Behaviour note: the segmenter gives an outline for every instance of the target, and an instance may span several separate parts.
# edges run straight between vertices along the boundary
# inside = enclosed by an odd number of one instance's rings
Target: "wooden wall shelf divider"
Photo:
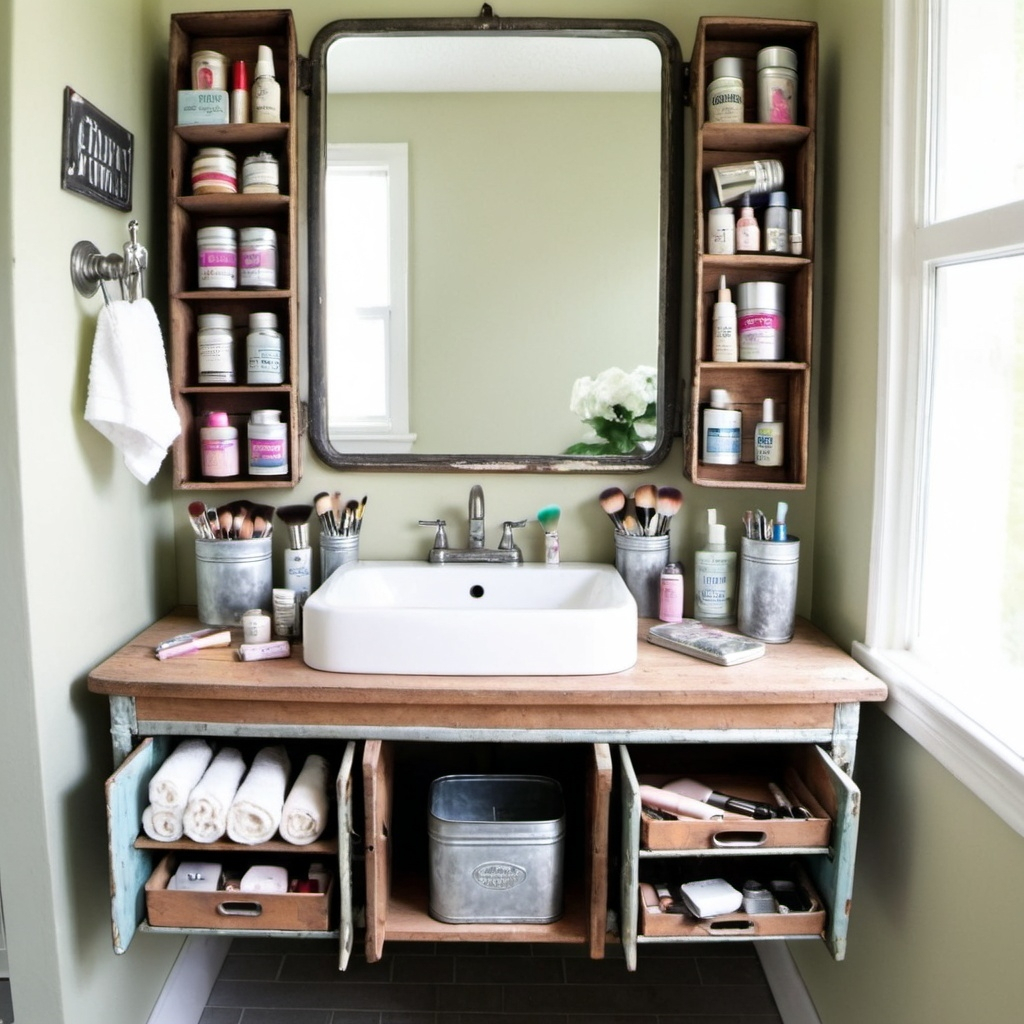
[[[171,16],[169,53],[168,130],[169,189],[168,226],[169,357],[172,394],[182,422],[182,433],[173,445],[173,486],[177,489],[231,490],[246,487],[294,487],[301,478],[298,335],[298,192],[296,102],[297,54],[294,24],[290,10],[179,13]],[[225,54],[227,61],[246,60],[251,85],[259,45],[271,46],[281,94],[281,122],[177,126],[177,90],[191,88],[191,54],[205,48]],[[206,225],[271,227],[278,233],[278,289],[198,289],[196,231]],[[246,385],[244,352],[250,312],[275,312],[285,344],[285,379],[282,385]],[[205,313],[230,314],[234,323],[237,384],[200,385],[198,381],[197,317]],[[272,476],[248,474],[245,427],[252,409],[277,409],[288,426],[289,472]],[[210,411],[224,411],[239,432],[240,476],[220,479],[203,478],[199,454],[199,430]],[[199,147],[225,147],[234,153],[238,167],[239,194],[191,195],[191,164]],[[280,194],[241,193],[243,157],[264,151],[271,153],[279,162]]]
[[[816,251],[815,212],[815,139],[817,76],[817,26],[813,22],[735,17],[700,18],[691,63],[691,104],[695,124],[694,167],[695,320],[689,406],[685,430],[685,473],[692,482],[704,486],[764,489],[803,489],[807,485],[809,420],[813,338],[813,295]],[[798,256],[763,254],[712,255],[707,252],[706,177],[717,165],[771,157],[782,161],[791,206],[803,210],[803,252]],[[713,307],[722,275],[736,300],[737,284],[763,279],[786,285],[786,359],[778,362],[716,362],[711,359]],[[774,45],[787,46],[797,51],[799,70],[796,125],[757,124],[756,54],[761,48]],[[742,451],[739,465],[714,465],[701,461],[701,419],[715,387],[728,390],[733,408],[742,411]],[[707,123],[704,97],[716,58],[739,57],[744,63],[744,124]],[[765,398],[774,399],[776,416],[785,426],[785,457],[782,467],[758,467],[753,460],[753,438]]]

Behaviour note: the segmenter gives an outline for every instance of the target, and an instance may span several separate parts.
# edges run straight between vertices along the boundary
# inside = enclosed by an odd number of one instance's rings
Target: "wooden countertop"
[[[653,620],[639,621],[638,661],[630,670],[608,675],[566,676],[452,676],[374,675],[320,672],[304,665],[300,644],[294,644],[289,659],[242,663],[235,654],[241,629],[233,630],[234,647],[211,649],[164,661],[155,658],[153,648],[162,640],[199,627],[194,608],[182,608],[155,623],[96,668],[88,678],[88,689],[98,694],[134,697],[139,720],[313,724],[376,724],[380,726],[509,729],[753,728],[782,722],[795,728],[831,728],[835,705],[885,699],[886,687],[810,623],[799,619],[794,639],[786,645],[768,645],[765,656],[743,665],[720,667],[650,644],[644,638]]]

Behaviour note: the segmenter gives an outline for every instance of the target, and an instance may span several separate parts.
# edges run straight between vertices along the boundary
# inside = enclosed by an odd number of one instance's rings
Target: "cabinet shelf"
[[[694,169],[695,319],[689,410],[685,431],[684,471],[691,481],[702,486],[762,489],[804,489],[807,480],[815,257],[815,141],[817,58],[817,26],[812,22],[724,17],[699,20],[691,65],[691,102],[695,123]],[[709,172],[719,165],[769,157],[781,161],[790,205],[803,211],[801,255],[754,253],[723,255],[707,253],[706,209]],[[712,311],[722,276],[736,303],[738,284],[764,280],[785,286],[785,352],[782,361],[713,362],[712,357]],[[756,123],[756,54],[762,47],[782,44],[796,50],[798,59],[797,125]],[[701,426],[712,388],[728,390],[732,407],[742,412],[741,455],[738,465],[707,464],[701,461]],[[716,58],[737,56],[743,63],[744,123],[706,123],[705,92]],[[771,398],[785,427],[784,464],[780,467],[759,467],[753,463],[753,435],[765,398]]]
[[[168,284],[169,304],[169,360],[172,392],[183,430],[172,446],[173,486],[177,489],[237,490],[248,487],[293,487],[301,480],[300,407],[298,392],[298,184],[295,100],[297,89],[297,57],[294,24],[290,10],[184,13],[171,15],[168,100],[169,236]],[[244,59],[252,70],[260,45],[271,46],[281,93],[281,122],[177,126],[177,90],[191,88],[191,53],[205,48],[223,53],[229,63]],[[284,385],[250,387],[243,384],[214,387],[198,385],[198,317],[212,312],[232,316],[237,380],[245,380],[244,347],[251,312],[273,312],[284,341]],[[277,409],[288,426],[288,472],[279,477],[240,475],[231,479],[206,480],[200,473],[199,430],[207,413],[223,410],[239,430],[241,466],[247,466],[244,426],[250,411],[265,407]],[[236,229],[251,226],[272,227],[277,237],[278,289],[198,289],[196,231],[202,227],[222,224]],[[191,195],[191,163],[202,146],[228,147],[235,156],[240,180],[244,157],[266,150],[278,160],[280,192]]]
[[[154,840],[145,835],[139,835],[134,842],[134,848],[142,850],[186,851],[205,851],[218,853],[265,854],[334,855],[338,853],[338,839],[321,839],[309,844],[301,846],[281,840],[273,840],[256,845],[248,846],[228,840],[220,840],[210,843],[201,843],[186,839],[171,841]]]

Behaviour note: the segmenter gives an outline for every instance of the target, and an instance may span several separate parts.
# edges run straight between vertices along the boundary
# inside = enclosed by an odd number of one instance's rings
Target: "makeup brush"
[[[328,536],[337,536],[337,530],[334,518],[332,500],[330,495],[326,492],[319,492],[314,499],[314,507],[319,520],[322,533]]]
[[[538,520],[545,534],[545,563],[551,565],[558,565],[560,560],[559,542],[557,529],[560,517],[560,508],[556,505],[549,505],[541,509],[537,514]]]
[[[626,503],[626,497],[623,491],[617,487],[609,487],[599,494],[599,502],[603,510],[609,517],[618,533],[626,533],[623,523],[623,513]]]
[[[207,520],[206,513],[206,505],[201,501],[193,501],[188,506],[189,521],[196,536],[205,539],[214,539]]]
[[[683,496],[681,491],[674,487],[664,486],[658,489],[657,502],[657,516],[656,535],[663,535],[669,532],[671,519],[678,513],[683,503]]]
[[[333,518],[336,530],[340,530],[342,522],[342,497],[340,491],[334,491],[331,496]]]
[[[642,535],[651,535],[651,525],[654,519],[657,500],[657,490],[653,484],[644,484],[637,487],[632,498],[636,509],[636,516]]]
[[[217,510],[219,521],[220,536],[225,539],[231,538],[233,519],[233,515],[229,505],[224,505]]]
[[[357,534],[361,531],[361,525],[364,512],[367,501],[367,496],[363,495],[356,512],[356,521],[355,530]]]

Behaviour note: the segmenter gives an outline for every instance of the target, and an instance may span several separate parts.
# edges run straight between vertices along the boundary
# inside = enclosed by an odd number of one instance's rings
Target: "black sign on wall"
[[[132,205],[133,135],[101,112],[70,87],[66,87],[64,95],[64,120],[62,150],[62,187],[119,210],[130,211]]]

